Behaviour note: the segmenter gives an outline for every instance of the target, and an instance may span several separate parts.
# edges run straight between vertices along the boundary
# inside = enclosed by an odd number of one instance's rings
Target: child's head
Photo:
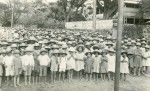
[[[126,52],[122,52],[122,57],[126,57],[127,53]]]
[[[108,53],[112,56],[116,53],[111,51]]]
[[[45,51],[41,51],[41,55],[44,55],[48,52]]]
[[[92,53],[91,52],[87,52],[86,55],[87,57],[91,57],[92,55]]]
[[[29,51],[26,52],[27,55],[31,55],[31,52]]]

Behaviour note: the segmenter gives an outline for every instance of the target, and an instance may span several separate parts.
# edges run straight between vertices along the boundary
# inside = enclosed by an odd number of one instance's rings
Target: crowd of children
[[[74,79],[81,80],[81,79],[92,80],[98,81],[99,79],[104,80],[113,80],[114,78],[115,68],[116,54],[116,49],[115,45],[116,41],[115,39],[109,36],[103,36],[98,32],[86,31],[82,31],[52,30],[34,30],[26,31],[16,30],[17,35],[14,39],[8,40],[1,40],[0,45],[0,87],[3,83],[2,82],[3,79],[9,85],[10,80],[13,80],[14,87],[20,86],[20,80],[21,74],[25,85],[43,83],[47,84],[49,82],[55,83],[55,81],[66,81],[70,82]],[[124,38],[122,42],[121,58],[120,63],[120,75],[122,80],[126,80],[126,76],[129,74],[135,76],[139,76],[148,72],[148,67],[150,67],[150,48],[147,44],[145,38],[139,39]]]

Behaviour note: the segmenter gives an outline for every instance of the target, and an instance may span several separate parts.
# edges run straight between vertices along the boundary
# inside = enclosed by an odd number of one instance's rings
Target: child
[[[91,52],[87,52],[85,53],[86,57],[84,58],[85,64],[85,68],[86,80],[87,78],[89,82],[90,81],[92,77],[93,64],[94,60],[92,57],[92,53]]]
[[[85,58],[84,50],[84,46],[82,45],[80,45],[76,48],[77,52],[75,56],[75,62],[76,68],[75,69],[77,72],[77,76],[79,79],[80,81],[83,77],[84,63],[84,56]]]
[[[3,66],[3,61],[2,50],[0,53],[0,89],[2,85],[2,79],[3,73],[3,69],[2,64]]]
[[[58,70],[58,50],[56,50],[52,53],[51,62],[51,68],[50,66],[51,74],[51,81],[54,83],[56,79],[56,73]]]
[[[38,57],[39,62],[40,66],[40,79],[41,81],[43,77],[44,79],[44,83],[46,83],[47,79],[47,68],[50,63],[50,59],[48,55],[46,50],[45,49],[41,49],[40,54]]]
[[[144,58],[146,62],[145,63],[146,68],[145,72],[147,75],[148,71],[148,70],[150,66],[150,48],[147,44],[145,47],[146,51],[144,55]]]
[[[116,61],[115,57],[116,59],[115,54],[115,50],[113,49],[109,49],[108,52],[109,52],[107,56],[108,58],[108,77],[109,81],[110,79],[114,80],[115,66],[115,61]]]
[[[98,80],[98,76],[100,71],[100,68],[101,58],[99,50],[95,50],[93,53],[94,55],[93,59],[94,57],[93,67],[93,71],[94,77],[96,81]]]
[[[59,81],[61,79],[61,75],[62,77],[63,82],[64,82],[65,76],[66,67],[67,57],[66,58],[67,54],[65,51],[60,51],[60,55],[59,64]]]
[[[75,49],[71,47],[69,50],[69,54],[67,58],[67,67],[68,73],[68,77],[69,83],[71,79],[72,81],[73,76],[73,72],[75,69]]]
[[[123,51],[122,53],[120,67],[121,79],[125,81],[126,79],[126,75],[129,74],[129,70],[128,65],[129,67],[128,62],[127,52]]]
[[[102,80],[105,80],[108,72],[108,57],[105,55],[107,55],[107,51],[105,49],[104,51],[103,49],[101,58],[100,71]]]
[[[31,77],[32,71],[34,68],[34,61],[33,52],[32,54],[33,50],[27,47],[25,50],[25,55],[24,55],[21,57],[23,69],[24,69],[25,83],[25,85],[29,85],[27,84],[31,85]]]
[[[133,70],[134,66],[133,64],[134,58],[134,54],[133,56],[134,52],[131,44],[130,42],[126,45],[128,46],[127,50],[128,56],[127,54],[129,61],[129,69],[131,74],[133,74]]]
[[[135,45],[138,47],[134,50],[134,56],[135,54],[134,59],[134,77],[136,75],[140,76],[141,74],[142,62],[143,54],[141,49],[140,48],[141,44],[139,42]]]
[[[35,66],[34,64],[34,71],[32,73],[34,74],[32,75],[33,77],[32,76],[33,84],[35,84],[33,83],[37,84],[39,80],[39,73],[40,69],[39,65],[40,67],[38,57],[40,53],[40,46],[37,42],[34,46],[34,52],[33,53]]]
[[[19,50],[15,50],[14,53],[14,57],[13,61],[14,67],[14,86],[17,87],[17,85],[20,86],[20,75],[22,71],[22,64],[21,59],[19,53],[21,52]]]
[[[4,58],[4,63],[5,71],[6,71],[5,75],[7,78],[7,83],[8,85],[10,80],[11,82],[12,78],[14,78],[14,71],[13,58],[12,52],[10,48],[8,48],[6,52],[7,52],[7,54]],[[10,79],[11,77],[11,80]]]

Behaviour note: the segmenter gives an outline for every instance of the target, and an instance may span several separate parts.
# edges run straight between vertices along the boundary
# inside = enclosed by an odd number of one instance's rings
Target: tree
[[[104,15],[104,19],[109,19],[113,17],[117,12],[118,10],[118,5],[117,1],[119,0],[103,0],[103,5],[102,3],[101,5],[99,0],[97,0],[97,11],[100,10]]]
[[[150,17],[150,0],[142,0],[142,6],[141,13],[143,13],[143,16],[148,19],[150,19],[149,15]]]
[[[58,0],[57,5],[56,7],[51,7],[51,11],[54,13],[50,16],[54,16],[53,17],[58,20],[62,20],[68,22],[66,21],[71,21],[75,20],[76,22],[75,18],[79,18],[78,15],[82,17],[81,20],[85,20],[85,19],[82,14],[82,10],[84,6],[84,4],[86,0]]]

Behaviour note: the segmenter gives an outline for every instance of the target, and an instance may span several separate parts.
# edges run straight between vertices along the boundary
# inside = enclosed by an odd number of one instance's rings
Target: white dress
[[[67,57],[60,57],[59,66],[59,72],[65,72],[66,70]]]
[[[93,72],[98,73],[100,72],[100,66],[101,60],[101,56],[95,57],[94,55],[93,59],[94,57],[93,68]]]
[[[146,59],[145,66],[150,66],[150,51],[146,52],[145,52],[144,56]]]
[[[85,56],[83,52],[81,53],[76,53],[76,57],[74,58],[76,58],[75,65],[76,65],[75,70],[78,71],[85,69],[84,68],[84,56]]]
[[[107,54],[108,60],[108,72],[115,72],[115,63],[116,59],[115,55],[112,56],[108,55]]]
[[[5,75],[8,76],[13,76],[14,75],[14,71],[13,58],[15,57],[11,56],[5,56],[3,60],[4,62],[4,64],[6,68],[5,67],[6,73]]]
[[[67,70],[74,69],[75,69],[75,58],[73,57],[70,56],[72,55],[68,55],[67,60]]]
[[[128,58],[126,56],[125,58],[121,57],[120,68],[120,73],[129,73],[129,67],[128,62]]]
[[[142,50],[143,57],[146,51],[145,48],[141,47],[140,49]],[[143,59],[142,61],[142,65],[145,66],[146,66],[146,59]]]

